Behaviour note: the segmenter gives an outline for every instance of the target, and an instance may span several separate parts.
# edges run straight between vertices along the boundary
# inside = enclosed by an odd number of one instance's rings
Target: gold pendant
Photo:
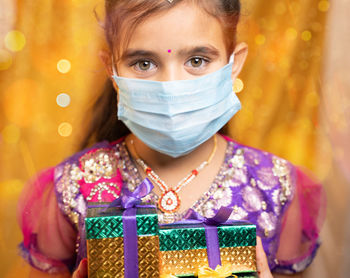
[[[180,205],[180,200],[178,195],[174,190],[170,189],[170,190],[164,192],[161,196],[158,202],[159,209],[163,212],[166,213],[171,213],[175,212],[179,209]]]

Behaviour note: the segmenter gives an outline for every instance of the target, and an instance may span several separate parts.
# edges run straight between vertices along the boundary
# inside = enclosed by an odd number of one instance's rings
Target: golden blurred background
[[[249,46],[248,60],[235,86],[244,107],[230,123],[230,136],[242,143],[272,152],[310,170],[325,186],[328,198],[327,219],[322,232],[323,244],[314,263],[306,272],[305,277],[346,277],[350,270],[350,254],[346,253],[350,239],[349,191],[350,187],[350,149],[349,145],[350,81],[349,73],[350,63],[347,51],[350,47],[350,35],[347,17],[350,10],[350,0],[269,0],[242,0],[242,15],[239,27],[238,40],[247,42]],[[0,271],[2,277],[26,277],[27,267],[18,257],[16,247],[21,240],[21,234],[16,221],[16,202],[24,183],[39,170],[56,164],[77,150],[87,112],[94,100],[100,93],[107,77],[98,55],[99,50],[105,47],[103,31],[96,18],[94,10],[103,17],[103,0],[97,0],[16,0],[0,0],[0,237]]]

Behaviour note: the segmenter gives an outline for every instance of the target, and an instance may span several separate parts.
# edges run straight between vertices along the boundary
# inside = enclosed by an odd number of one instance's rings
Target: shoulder
[[[80,214],[84,215],[87,202],[108,202],[113,200],[119,196],[122,184],[122,179],[119,169],[119,148],[123,140],[121,139],[116,142],[110,143],[106,141],[100,142],[89,148],[79,152],[66,159],[55,167],[54,172],[54,184],[57,197],[58,203],[64,214],[77,226]]]
[[[226,159],[223,167],[224,175],[222,185],[222,189],[229,188],[232,196],[228,201],[235,209],[232,218],[236,220],[245,219],[250,220],[259,226],[262,236],[271,236],[275,235],[281,223],[282,217],[293,199],[296,191],[296,167],[288,161],[271,153],[264,151],[238,143],[227,137],[225,139],[229,141],[229,146],[227,149]]]
[[[225,162],[223,168],[222,187],[218,189],[230,193],[226,204],[233,207],[233,212],[230,218],[234,220],[247,220],[255,224],[257,229],[257,235],[261,236],[270,267],[274,267],[278,245],[284,217],[296,195],[297,183],[297,168],[291,163],[285,159],[271,153],[238,143],[227,137],[224,138],[228,141],[228,145]]]
[[[271,194],[276,205],[284,205],[292,199],[294,194],[296,183],[296,173],[297,168],[291,163],[285,159],[271,153],[255,148],[238,143],[227,137],[226,138],[232,146],[231,151],[228,155],[228,167],[233,169],[237,172],[241,171],[241,176],[246,179],[246,184],[263,192]]]

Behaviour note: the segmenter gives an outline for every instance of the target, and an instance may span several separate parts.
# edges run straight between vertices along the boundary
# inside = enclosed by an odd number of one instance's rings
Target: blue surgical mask
[[[118,117],[136,136],[152,149],[173,157],[178,157],[188,154],[219,131],[241,107],[240,102],[233,90],[233,81],[231,77],[234,60],[232,55],[228,64],[216,71],[192,80],[158,81],[154,81],[139,79],[132,79],[118,76],[113,67],[113,77],[119,88]]]

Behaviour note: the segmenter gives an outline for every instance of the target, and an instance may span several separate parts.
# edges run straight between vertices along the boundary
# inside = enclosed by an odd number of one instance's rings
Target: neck
[[[208,140],[199,146],[189,154],[179,157],[175,158],[159,152],[152,149],[145,144],[133,134],[127,135],[126,142],[127,146],[131,153],[133,157],[139,157],[143,160],[154,169],[166,168],[171,167],[176,167],[177,165],[190,164],[194,163],[194,166],[199,161],[201,162],[208,159],[208,157],[212,151],[214,145],[213,140],[213,136]],[[133,140],[134,150],[136,154],[133,152],[133,148],[131,146],[131,140]]]

